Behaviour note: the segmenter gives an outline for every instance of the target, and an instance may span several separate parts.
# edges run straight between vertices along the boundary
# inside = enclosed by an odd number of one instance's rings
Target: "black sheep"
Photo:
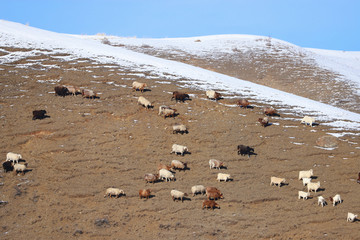
[[[34,110],[33,112],[33,116],[32,120],[41,119],[43,119],[47,117],[45,114],[47,113],[46,110]]]
[[[237,147],[238,151],[238,155],[248,155],[249,158],[250,156],[250,155],[254,154],[254,148],[252,148],[248,146],[242,145],[238,145]]]
[[[5,161],[4,163],[3,161],[2,167],[3,165],[4,172],[13,171],[14,167],[13,168],[13,163],[10,161]]]

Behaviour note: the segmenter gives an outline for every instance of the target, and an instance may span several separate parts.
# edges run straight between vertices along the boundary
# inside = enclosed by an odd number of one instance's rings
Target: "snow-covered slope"
[[[67,53],[79,58],[90,58],[99,62],[117,64],[141,71],[149,71],[169,80],[181,82],[191,87],[207,90],[211,88],[222,89],[224,93],[252,98],[263,104],[275,105],[279,105],[279,107],[299,116],[308,115],[316,116],[319,120],[328,122],[326,124],[343,129],[359,129],[360,125],[360,114],[355,113],[338,108],[302,97],[222,74],[174,61],[159,58],[113,46],[79,36],[73,36],[51,32],[7,21],[0,20],[0,47],[32,48],[37,50],[26,52],[16,52],[2,56],[0,56],[0,64],[14,61],[26,57],[26,55],[33,54],[37,51],[45,51],[59,53]],[[227,49],[223,47],[224,41],[229,41],[229,36],[214,36],[210,37],[203,37],[182,39],[178,39],[178,48],[194,52],[214,51],[214,49],[233,50],[234,46],[227,44]],[[250,36],[242,36],[241,38],[249,44],[276,44],[280,40],[273,40],[269,43],[269,39]],[[167,46],[167,40],[159,40],[153,39],[151,44],[159,44]],[[125,39],[133,44],[143,44],[142,40],[136,39]],[[209,42],[206,44],[196,45],[198,39],[203,43]],[[354,75],[358,77],[359,73],[355,71]],[[294,51],[298,51],[298,48],[293,47]],[[171,40],[172,44],[177,41]],[[240,36],[232,36],[237,38]]]

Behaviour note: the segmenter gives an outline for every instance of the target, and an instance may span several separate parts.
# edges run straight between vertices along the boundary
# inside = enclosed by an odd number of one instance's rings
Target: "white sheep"
[[[219,170],[221,170],[219,169],[225,165],[222,164],[224,163],[220,161],[215,159],[210,159],[209,162],[210,169],[215,168]]]
[[[199,193],[204,194],[205,194],[206,190],[206,188],[202,185],[196,185],[191,187],[191,191],[193,195],[194,196]]]
[[[307,199],[310,195],[310,193],[302,191],[298,191],[298,199],[304,198],[303,199],[303,200]]]
[[[305,177],[307,178],[311,178],[313,175],[313,169],[309,169],[311,170],[301,171],[299,171],[299,180],[300,180]]]
[[[314,121],[315,123],[315,118],[309,117],[310,116],[306,116],[301,120],[301,124],[304,123],[307,125],[313,126]]]
[[[148,100],[142,96],[141,95],[138,99],[138,104],[143,106],[147,108],[149,108],[153,107],[150,101]]]
[[[174,119],[176,115],[176,111],[178,110],[174,109],[169,108],[171,107],[166,107],[164,104],[162,108],[162,106],[159,107],[159,115],[164,114],[164,118],[169,117],[174,117]],[[167,108],[164,108],[165,107]]]
[[[327,204],[325,198],[321,196],[318,196],[318,205],[322,205],[320,206],[325,207],[323,206]]]
[[[161,105],[160,107],[159,105],[159,111],[158,115],[161,115],[164,111],[166,109],[172,109],[170,107],[165,105]]]
[[[315,184],[315,182],[311,182],[307,184],[308,192],[313,191],[317,192],[316,191],[320,188],[320,181],[316,182]]]
[[[144,90],[146,86],[147,88],[147,84],[146,83],[142,83],[135,81],[132,83],[132,89],[135,90],[140,90],[142,93]]]
[[[185,125],[181,124],[176,124],[172,126],[174,135],[175,133],[179,133],[184,134],[182,133],[187,133],[187,129]]]
[[[14,169],[16,174],[20,172],[24,175],[27,168],[27,163],[23,164],[19,164],[18,163],[14,164]]]
[[[166,169],[160,169],[159,172],[159,179],[166,179],[166,181],[170,181],[175,179],[175,177],[173,173]]]
[[[330,200],[333,204],[333,206],[336,206],[337,203],[341,203],[342,202],[341,198],[339,194],[337,194],[333,197],[334,198],[330,197]]]
[[[217,181],[223,181],[228,182],[226,181],[231,179],[231,178],[230,174],[220,173],[218,173],[217,177]]]
[[[176,198],[177,199],[181,199],[182,203],[183,201],[185,196],[188,196],[187,193],[184,193],[180,191],[176,190],[171,190],[171,192],[170,193],[173,200],[174,202]]]
[[[184,153],[188,152],[188,148],[186,146],[175,144],[173,144],[171,153],[180,154],[181,154],[183,157]]]
[[[286,180],[287,179],[283,178],[273,177],[275,176],[271,177],[271,179],[270,186],[274,185],[278,185],[278,187],[281,187],[281,184],[284,184]]]
[[[8,154],[7,152],[6,161],[11,161],[15,163],[16,162],[17,164],[19,160],[22,159],[22,156],[19,154],[11,152],[9,152]]]
[[[356,221],[354,220],[359,216],[352,213],[348,212],[347,217],[347,222],[350,222],[348,221],[352,222]]]
[[[122,195],[126,195],[124,191],[125,190],[122,190],[118,188],[108,188],[107,190],[106,188],[106,192],[104,196],[105,197],[109,196],[111,198],[112,196],[116,196],[117,198],[121,196]]]
[[[301,179],[303,180],[303,186],[305,186],[309,183],[310,183],[312,179],[310,178],[305,177]]]
[[[209,99],[213,99],[218,100],[221,96],[221,94],[213,90],[208,90],[210,91],[206,91],[206,95]]]

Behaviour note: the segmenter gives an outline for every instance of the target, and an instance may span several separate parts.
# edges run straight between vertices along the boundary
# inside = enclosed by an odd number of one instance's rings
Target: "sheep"
[[[167,117],[174,117],[175,119],[176,113],[177,110],[175,109],[171,109],[173,108],[167,107],[165,108],[164,104],[163,106],[160,106],[159,109],[159,113],[158,115],[164,114],[164,120]]]
[[[89,99],[97,98],[97,94],[92,90],[86,89],[82,89],[81,93],[84,99],[85,98],[91,98]]]
[[[360,173],[359,171],[358,176],[357,183],[360,183]]]
[[[173,134],[178,133],[185,134],[183,133],[188,133],[186,126],[182,124],[176,124],[172,126],[173,130]]]
[[[321,196],[318,196],[318,205],[322,205],[320,206],[325,207],[323,206],[327,204],[325,198]]]
[[[143,106],[147,108],[148,109],[153,107],[150,101],[149,101],[145,98],[142,96],[141,95],[138,99],[138,104]]]
[[[135,81],[132,83],[132,89],[136,91],[139,90],[142,92],[144,91],[145,87],[147,87],[147,84],[146,83],[142,83]]]
[[[301,125],[303,122],[306,126],[307,125],[313,126],[314,121],[315,123],[315,118],[309,117],[310,116],[305,116],[301,121]]]
[[[187,168],[187,163],[182,162],[178,160],[172,160],[171,163],[171,168],[175,170],[177,169],[180,170],[186,170]]]
[[[274,183],[274,185],[278,185],[278,187],[281,187],[281,184],[284,184],[286,180],[285,178],[280,178],[272,176],[271,179],[270,185],[271,187]]]
[[[305,186],[309,183],[310,183],[312,179],[310,178],[305,177],[301,179],[303,180],[303,186]]]
[[[206,187],[206,195],[208,195],[208,192],[215,191],[221,194],[221,191],[215,187]]]
[[[158,170],[163,169],[169,170],[170,171],[171,170],[171,166],[160,163],[159,162],[158,169]]]
[[[221,98],[221,94],[215,91],[211,90],[207,91],[206,92],[206,96],[210,99],[216,100],[216,101],[220,99]]]
[[[264,114],[270,116],[276,115],[277,114],[275,109],[271,107],[265,107],[263,110]]]
[[[184,154],[188,152],[188,148],[186,146],[175,144],[173,144],[171,153],[180,154],[183,156]]]
[[[17,175],[20,171],[22,174],[23,175],[24,175],[27,168],[27,163],[23,164],[19,164],[18,163],[14,164],[15,175],[16,173]]]
[[[204,200],[202,205],[202,209],[207,208],[212,208],[210,209],[214,210],[214,208],[218,208],[220,209],[219,203],[218,205],[214,200]]]
[[[154,183],[158,180],[159,176],[158,174],[154,174],[148,173],[144,175],[144,179],[146,182],[147,183]]]
[[[183,201],[185,196],[188,196],[188,194],[177,190],[171,190],[171,192],[170,193],[173,200],[174,202],[176,198],[177,199],[181,199],[182,203]]]
[[[9,152],[8,154],[7,152],[6,161],[10,161],[14,163],[16,162],[17,164],[21,158],[22,160],[22,156],[20,154]]]
[[[151,195],[151,190],[149,189],[143,189],[139,190],[139,195],[140,199],[144,198],[149,199],[149,198]]]
[[[112,196],[116,196],[118,198],[122,195],[126,196],[124,195],[126,195],[124,191],[125,190],[122,190],[118,188],[110,188],[106,189],[106,194],[105,192],[104,198],[108,196],[111,198]]]
[[[230,174],[220,173],[218,173],[217,177],[217,181],[223,181],[228,182],[226,181],[231,179],[231,178]]]
[[[244,155],[242,156],[248,155],[249,158],[251,154],[254,154],[254,148],[252,148],[248,146],[242,145],[238,145],[237,147],[238,151],[238,155]]]
[[[80,95],[82,91],[78,88],[70,85],[64,85],[62,86],[68,89],[68,93],[74,96],[78,94],[79,93]]]
[[[348,212],[347,217],[347,222],[354,222],[355,220],[355,219],[359,216],[352,213]]]
[[[320,181],[319,181],[315,183],[311,182],[307,184],[308,192],[313,191],[317,192],[316,191],[320,188]]]
[[[165,105],[161,105],[160,107],[159,105],[159,111],[158,115],[161,115],[164,111],[166,109],[172,109],[170,107]]]
[[[299,191],[298,192],[298,199],[304,198],[303,199],[303,200],[307,199],[310,195],[310,193],[309,192]]]
[[[313,175],[313,169],[308,170],[300,171],[299,172],[299,180],[301,180],[303,178],[311,178]]]
[[[206,191],[206,195],[208,199],[209,200],[214,199],[212,200],[222,199],[224,198],[222,193],[221,193],[218,191]]]
[[[204,186],[202,185],[196,185],[191,187],[191,191],[193,195],[193,198],[196,194],[200,193],[201,194],[205,194],[206,190]]]
[[[177,103],[179,101],[185,102],[183,101],[187,100],[191,100],[188,94],[183,93],[176,91],[174,91],[171,100],[175,99]]]
[[[239,107],[248,108],[249,104],[250,104],[248,100],[246,99],[241,99],[237,101],[237,104]]]
[[[33,112],[33,116],[32,120],[40,119],[40,120],[45,118],[47,117],[46,114],[47,113],[46,110],[34,110]]]
[[[54,88],[55,92],[55,96],[60,96],[64,97],[69,94],[69,92],[67,88],[63,86],[57,86]]]
[[[223,162],[220,161],[215,159],[210,159],[209,162],[210,169],[214,168],[220,170],[221,167],[225,167],[223,163]]]
[[[14,169],[14,165],[13,162],[9,161],[4,161],[2,164],[3,168],[5,173],[11,171],[15,170]]]
[[[269,118],[267,117],[263,117],[265,118],[258,118],[258,122],[260,122],[260,124],[264,127],[268,126],[269,122]]]
[[[160,169],[159,172],[159,179],[166,179],[166,181],[176,180],[175,179],[175,177],[173,173],[168,170],[164,169]]]
[[[339,194],[337,194],[332,198],[333,197],[329,197],[330,201],[333,203],[333,207],[336,206],[337,203],[341,203],[342,202],[341,198]]]

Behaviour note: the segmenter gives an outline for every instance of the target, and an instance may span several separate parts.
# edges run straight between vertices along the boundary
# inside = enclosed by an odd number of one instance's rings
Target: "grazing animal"
[[[164,106],[160,106],[159,109],[159,113],[158,115],[164,114],[164,120],[167,117],[174,117],[175,119],[176,113],[177,110],[176,109],[172,109],[169,107],[167,107],[163,105]]]
[[[199,193],[201,194],[205,194],[206,190],[204,186],[202,185],[196,185],[191,187],[191,191],[193,195],[194,196]]]
[[[347,222],[354,222],[355,220],[355,219],[359,216],[352,213],[348,212],[347,217]]]
[[[97,94],[92,90],[86,89],[82,89],[81,93],[82,93],[83,98],[91,98],[89,99],[97,98]]]
[[[313,182],[311,182],[307,184],[308,192],[313,191],[317,192],[317,191],[320,187],[320,181],[319,181],[315,183]]]
[[[214,210],[214,208],[218,208],[220,209],[219,203],[218,205],[214,200],[204,200],[202,205],[202,209],[206,208],[210,208],[210,209]]]
[[[315,123],[315,118],[309,117],[310,116],[305,116],[301,121],[301,125],[303,122],[306,126],[307,125],[313,126],[314,121]]]
[[[160,169],[159,172],[159,179],[166,179],[166,181],[176,180],[175,179],[175,177],[173,173],[168,170],[164,169]]]
[[[17,174],[21,172],[22,174],[23,175],[24,175],[27,168],[27,163],[23,164],[19,164],[18,163],[14,164],[15,175],[16,174]]]
[[[265,118],[258,118],[258,122],[260,122],[260,124],[264,127],[268,126],[269,122],[269,118],[267,117],[263,117]]]
[[[188,94],[183,93],[176,91],[174,91],[171,100],[175,99],[177,103],[179,101],[184,102],[186,100],[191,100]]]
[[[132,89],[136,91],[139,90],[142,92],[144,91],[145,87],[147,87],[147,84],[146,83],[142,83],[135,81],[132,83]]]
[[[171,153],[180,154],[183,156],[184,154],[188,152],[188,148],[185,146],[180,145],[176,144],[173,144]]]
[[[148,173],[144,175],[144,179],[146,182],[147,183],[154,183],[158,180],[159,176],[158,174],[154,174]]]
[[[218,191],[206,191],[206,193],[208,200],[214,199],[212,200],[222,199],[224,198],[222,193],[221,193]]]
[[[286,179],[285,178],[271,177],[271,179],[270,186],[274,185],[278,185],[278,187],[282,187],[280,186],[285,183]]]
[[[74,96],[78,94],[78,93],[81,94],[81,90],[79,88],[69,85],[64,85],[62,86],[68,89],[68,93]]]
[[[160,107],[159,105],[159,111],[158,115],[161,115],[164,111],[164,109],[172,109],[170,107],[165,105],[161,105]]]
[[[14,165],[13,162],[9,161],[4,161],[2,164],[3,168],[5,173],[11,171],[15,170],[14,169]]]
[[[211,90],[207,91],[206,90],[206,95],[209,99],[216,100],[216,101],[220,99],[221,98],[221,94],[215,91]]]
[[[142,189],[140,190],[139,191],[139,195],[140,199],[144,198],[148,199],[151,195],[151,190],[149,189]]]
[[[106,192],[104,196],[105,197],[109,196],[111,198],[113,196],[117,197],[118,198],[122,195],[126,196],[124,195],[126,195],[124,191],[125,190],[122,190],[118,188],[110,188],[106,189]]]
[[[305,177],[301,179],[303,180],[303,186],[305,186],[309,183],[310,183],[312,179],[310,178]]]
[[[220,170],[221,167],[225,167],[223,163],[223,162],[220,161],[215,159],[210,159],[209,162],[210,169],[214,168]]]
[[[220,173],[218,173],[217,177],[217,181],[223,181],[228,182],[226,181],[231,179],[231,178],[230,174]]]
[[[341,203],[342,202],[341,198],[339,194],[337,194],[332,198],[333,197],[329,197],[329,199],[333,204],[333,206],[336,206],[337,203]]]
[[[183,161],[176,160],[172,160],[171,163],[171,168],[175,170],[184,170],[184,172],[187,168],[187,163],[181,162]]]
[[[246,99],[241,99],[237,101],[237,105],[240,107],[247,108],[249,105],[250,104],[248,100]]]
[[[313,169],[308,170],[300,171],[299,172],[299,180],[301,180],[303,178],[311,178],[313,175]]]
[[[359,171],[358,176],[357,183],[360,183],[360,173]]]
[[[186,126],[182,124],[176,124],[172,126],[173,130],[173,134],[178,133],[185,134],[183,133],[188,133]]]
[[[177,199],[181,199],[182,203],[183,201],[185,196],[188,196],[188,194],[177,190],[171,190],[171,192],[170,193],[173,200],[174,202],[176,198]]]
[[[275,109],[271,107],[265,107],[263,110],[264,114],[270,116],[276,115],[277,113]]]
[[[298,199],[304,198],[303,199],[303,200],[307,199],[310,195],[310,193],[309,192],[299,191],[298,192]]]
[[[208,192],[215,191],[219,193],[221,193],[221,191],[215,187],[206,187],[206,193],[208,196]]]
[[[46,110],[34,110],[33,112],[33,116],[32,120],[41,119],[39,120],[46,118],[46,112],[47,114]]]
[[[145,98],[142,96],[141,95],[138,99],[138,104],[143,106],[147,108],[148,109],[153,107],[150,101],[149,101]]]
[[[318,196],[318,205],[322,205],[320,206],[325,207],[323,206],[327,204],[325,198],[321,196]]]
[[[238,145],[237,147],[238,151],[238,155],[244,155],[242,156],[248,155],[249,158],[250,156],[250,155],[254,153],[254,148],[252,148],[248,146],[242,145]]]
[[[69,92],[67,88],[63,86],[57,86],[54,88],[55,92],[55,96],[59,96],[66,97],[64,96],[69,95]]]
[[[171,166],[166,165],[161,163],[159,163],[158,168],[158,170],[163,169],[169,170],[170,171],[171,170]]]
[[[23,158],[22,157],[20,154],[9,152],[8,154],[7,152],[6,161],[10,161],[14,163],[18,163],[19,160]]]

